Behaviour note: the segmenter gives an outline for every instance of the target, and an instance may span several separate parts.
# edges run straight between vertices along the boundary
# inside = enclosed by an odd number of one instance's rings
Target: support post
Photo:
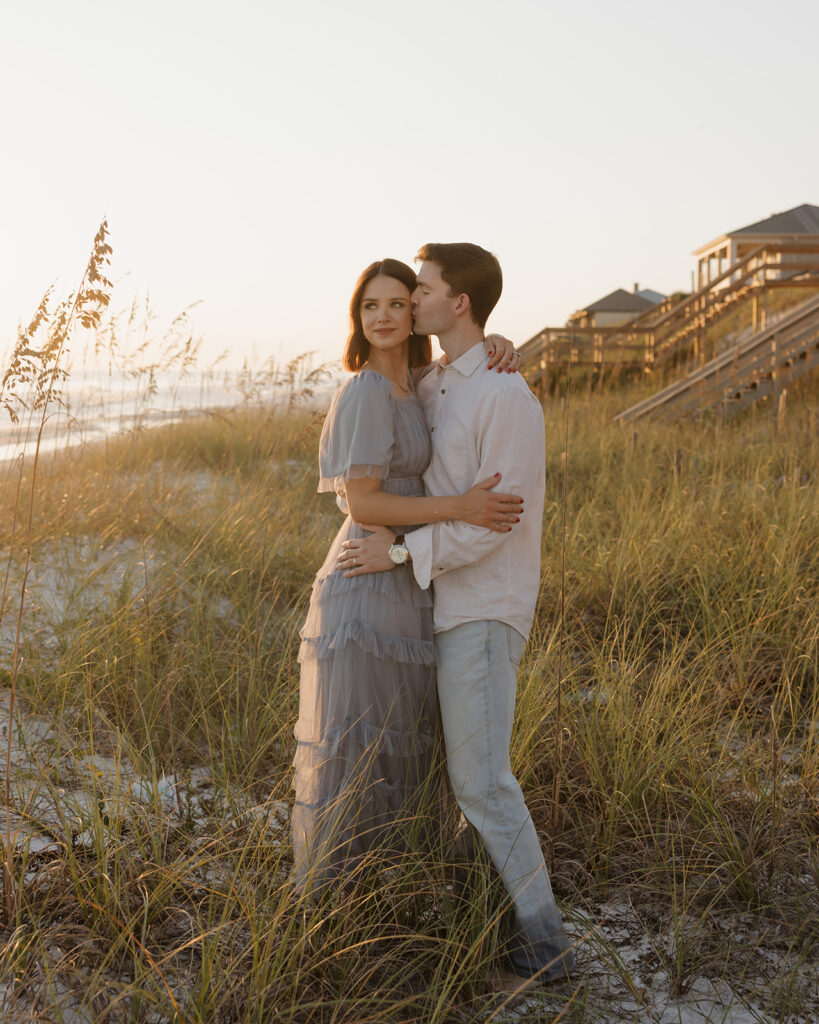
[[[778,333],[775,333],[771,340],[771,369],[772,391],[772,410],[774,422],[774,427],[778,426],[780,391],[780,386],[779,373],[777,364],[778,360]]]
[[[785,421],[786,404],[787,392],[787,388],[782,388],[778,400],[776,412],[776,423],[777,431],[781,431],[784,427]]]

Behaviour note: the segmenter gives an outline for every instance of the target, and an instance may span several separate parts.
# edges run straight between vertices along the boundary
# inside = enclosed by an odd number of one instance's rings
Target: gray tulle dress
[[[354,872],[376,846],[380,854],[402,847],[401,831],[417,812],[416,801],[433,759],[437,722],[431,595],[419,588],[409,566],[347,579],[335,566],[344,539],[364,536],[362,529],[347,515],[315,579],[300,648],[300,701],[294,769],[295,800],[292,821],[295,884],[304,890]],[[396,400],[389,380],[367,369],[345,382],[334,395],[321,435],[319,491],[335,490],[341,512],[347,513],[343,484],[346,479],[367,475],[380,478],[383,492],[423,496],[422,476],[431,455],[429,432],[416,396]],[[413,527],[398,527],[395,532],[407,532]]]

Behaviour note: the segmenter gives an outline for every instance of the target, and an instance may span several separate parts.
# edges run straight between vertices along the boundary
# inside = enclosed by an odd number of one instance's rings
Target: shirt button
[[[433,433],[434,433],[435,429],[435,426],[433,426],[430,428],[430,432]]]
[[[443,396],[446,392],[446,389],[441,389],[441,393]]]

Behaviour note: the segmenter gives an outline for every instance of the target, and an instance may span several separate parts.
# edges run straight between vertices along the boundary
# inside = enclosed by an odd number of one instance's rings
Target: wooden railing
[[[582,327],[570,325],[545,329],[521,346],[522,371],[531,384],[537,384],[559,367],[568,364],[649,372],[661,366],[673,365],[684,359],[701,366],[709,355],[715,355],[716,343],[709,338],[709,330],[743,302],[751,301],[750,328],[755,331],[765,327],[768,295],[781,288],[819,289],[819,245],[765,245],[759,246],[696,292],[676,302],[667,299],[626,323],[616,327]]]
[[[717,356],[705,365],[615,417],[620,422],[625,423],[648,417],[663,418],[681,418],[694,415],[709,407],[718,407],[725,416],[743,409],[763,398],[770,398],[775,406],[788,383],[819,367],[819,296],[814,296],[782,316],[777,322],[758,331],[749,338]]]

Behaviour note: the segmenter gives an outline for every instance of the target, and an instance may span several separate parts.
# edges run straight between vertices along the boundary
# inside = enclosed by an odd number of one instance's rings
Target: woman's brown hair
[[[350,303],[350,314],[351,330],[348,337],[342,361],[344,368],[349,371],[359,370],[369,356],[370,345],[363,333],[360,309],[362,296],[369,281],[378,276],[384,276],[392,278],[403,284],[411,295],[416,286],[416,275],[410,266],[393,259],[386,259],[372,263],[363,271],[356,284]],[[413,333],[409,336],[409,367],[425,366],[430,363],[432,358],[432,348],[429,336]]]

